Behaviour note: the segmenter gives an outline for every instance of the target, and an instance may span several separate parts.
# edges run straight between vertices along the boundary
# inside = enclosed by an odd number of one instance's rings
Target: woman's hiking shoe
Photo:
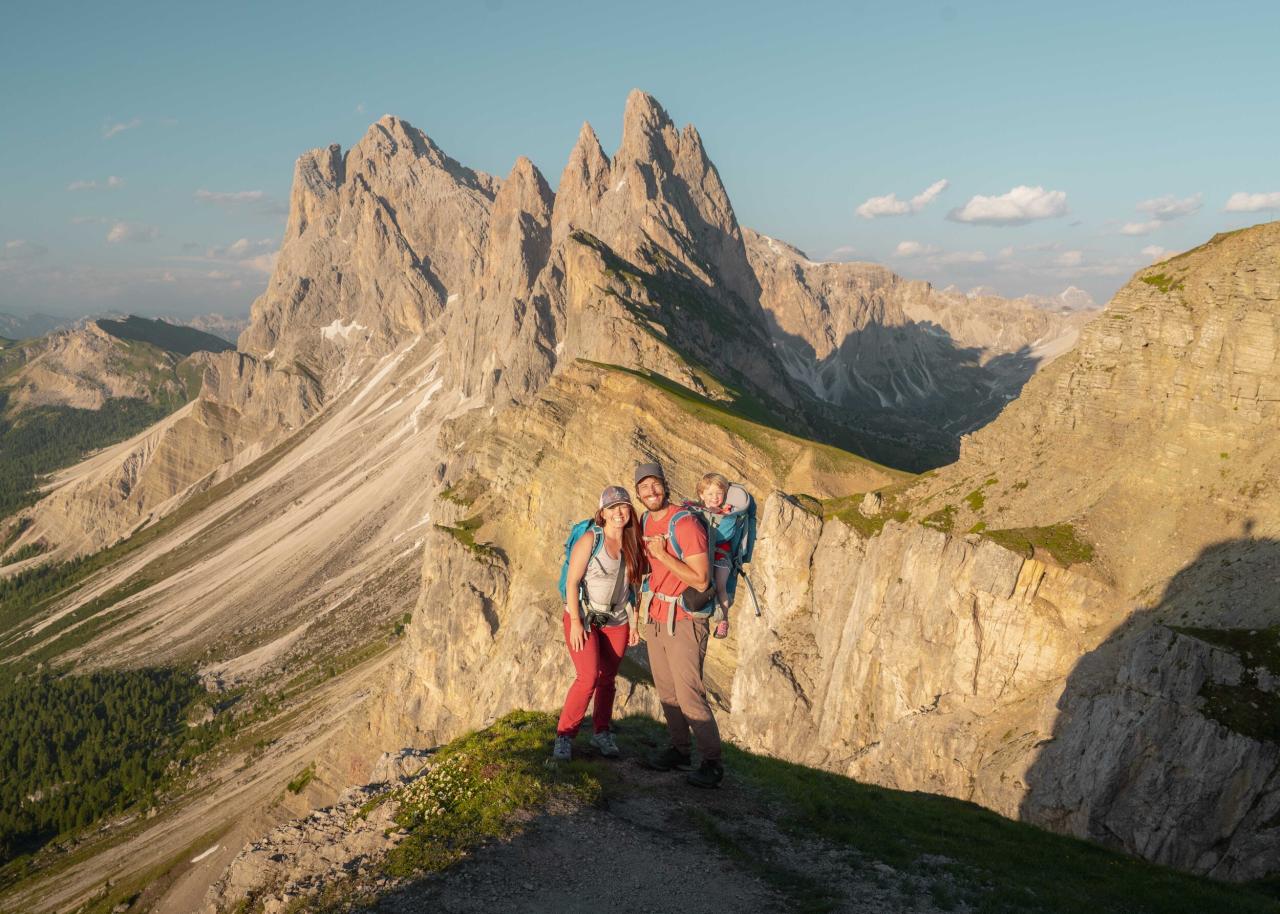
[[[722,639],[726,638],[729,632],[729,624],[728,619],[718,622],[713,631],[713,637],[717,639]]]
[[[552,755],[552,760],[560,762],[567,762],[572,760],[572,738],[560,735],[556,737]]]
[[[620,756],[620,751],[610,731],[604,731],[596,733],[591,737],[590,742],[600,753],[604,758],[616,758]]]
[[[666,749],[649,753],[643,760],[645,767],[660,771],[669,771],[674,769],[687,770],[691,767],[691,754],[679,750],[670,745]]]
[[[704,760],[697,770],[691,772],[686,778],[689,784],[702,788],[717,788],[723,779],[724,771],[722,764],[718,761],[708,761]]]

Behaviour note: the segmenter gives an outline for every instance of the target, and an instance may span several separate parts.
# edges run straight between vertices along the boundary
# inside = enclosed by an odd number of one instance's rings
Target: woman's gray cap
[[[638,465],[635,472],[635,483],[638,485],[640,481],[648,477],[655,477],[661,480],[665,483],[665,476],[659,463],[653,462]]]
[[[604,509],[619,504],[631,504],[631,499],[629,493],[625,488],[618,486],[608,486],[602,492],[599,505],[600,509]]]

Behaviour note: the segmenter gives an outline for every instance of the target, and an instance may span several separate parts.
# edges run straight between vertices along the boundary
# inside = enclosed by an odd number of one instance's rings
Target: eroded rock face
[[[57,544],[64,553],[89,552],[106,547],[149,520],[162,515],[195,486],[253,446],[259,454],[301,427],[319,406],[320,392],[306,375],[275,370],[268,364],[236,351],[217,354],[201,353],[191,358],[194,364],[203,367],[203,395],[141,434],[112,447],[56,476],[53,491],[27,513],[31,521],[20,542],[42,540]]]
[[[475,284],[483,269],[488,220],[500,182],[490,176],[466,168],[445,154],[419,129],[388,115],[374,124],[364,138],[344,155],[336,145],[307,153],[297,161],[286,234],[267,290],[253,305],[250,325],[238,342],[242,350],[283,365],[294,360],[332,388],[356,352],[382,356],[412,335],[421,333],[446,307],[449,296]]]
[[[1028,789],[1020,814],[1031,821],[1119,846],[1146,859],[1230,880],[1256,879],[1273,871],[1280,851],[1280,745],[1239,732],[1206,715],[1206,686],[1230,694],[1253,676],[1238,655],[1159,624],[1140,629],[1088,655],[1072,673],[1062,699],[1053,739],[1042,750],[1027,773]],[[1240,700],[1280,701],[1280,683],[1266,675],[1257,695]]]
[[[1215,718],[1213,688],[1257,702],[1280,700],[1275,674],[1250,668],[1237,654],[1144,617],[1130,617],[1119,593],[1090,576],[1016,555],[975,536],[956,537],[922,527],[890,522],[881,534],[866,541],[838,520],[824,524],[787,498],[774,496],[763,511],[756,583],[768,608],[763,619],[742,623],[729,726],[742,745],[895,788],[931,791],[974,801],[1003,813],[1102,842],[1155,861],[1239,881],[1274,870],[1280,831],[1273,823],[1280,806],[1280,748],[1262,732],[1241,732]]]
[[[1077,348],[1035,377],[996,422],[965,440],[960,462],[919,485],[918,493],[940,508],[950,487],[962,494],[993,477],[1001,484],[988,488],[980,512],[951,495],[958,530],[979,521],[1000,529],[1071,521],[1098,550],[1100,561],[1122,591],[1140,600],[1162,586],[1208,544],[1242,535],[1273,536],[1280,530],[1280,504],[1274,482],[1280,469],[1280,449],[1275,431],[1280,422],[1280,223],[1270,223],[1212,239],[1201,247],[1141,271],[1083,331]]]
[[[1051,308],[1027,299],[1013,300],[935,289],[926,282],[905,280],[877,263],[816,263],[792,246],[748,229],[744,233],[750,264],[760,283],[760,304],[767,313],[772,338],[790,374],[818,397],[871,422],[883,435],[909,441],[942,454],[953,454],[960,436],[991,421],[1036,371],[1070,348],[1094,312]]]

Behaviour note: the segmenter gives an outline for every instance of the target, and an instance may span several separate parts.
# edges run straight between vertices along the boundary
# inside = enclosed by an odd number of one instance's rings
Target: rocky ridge
[[[108,399],[171,400],[180,403],[194,396],[193,375],[197,373],[190,355],[201,345],[210,352],[231,347],[223,341],[199,333],[181,343],[150,342],[139,335],[127,336],[112,328],[127,326],[123,321],[87,321],[76,328],[58,331],[0,349],[0,391],[6,395],[5,413],[11,417],[23,410],[49,406],[61,406],[94,410],[101,409]],[[147,330],[168,325],[137,318],[128,318]]]

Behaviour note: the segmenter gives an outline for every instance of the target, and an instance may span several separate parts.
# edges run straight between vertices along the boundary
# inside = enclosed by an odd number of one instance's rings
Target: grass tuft
[[[428,771],[390,794],[400,805],[394,819],[407,835],[388,857],[385,867],[390,875],[404,877],[443,870],[485,842],[519,832],[518,814],[544,807],[555,799],[577,806],[600,803],[604,789],[599,771],[588,763],[572,762],[552,768],[546,764],[554,719],[548,714],[519,711],[507,715],[489,727],[450,743],[437,753]]]
[[[1076,564],[1086,564],[1092,560],[1094,553],[1093,546],[1079,537],[1071,523],[1064,523],[1050,526],[1002,529],[998,530],[972,530],[1002,546],[1027,558],[1033,558],[1038,551],[1046,552],[1059,564],[1066,567]]]

